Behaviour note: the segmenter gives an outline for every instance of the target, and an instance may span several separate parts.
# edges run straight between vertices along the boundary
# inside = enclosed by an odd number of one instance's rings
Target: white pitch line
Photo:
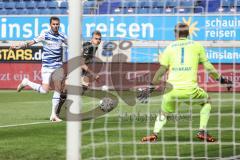
[[[41,124],[54,123],[50,121],[48,122],[38,122],[28,123],[18,124],[6,125],[0,126],[0,128],[7,128],[12,127],[25,126],[32,125]]]

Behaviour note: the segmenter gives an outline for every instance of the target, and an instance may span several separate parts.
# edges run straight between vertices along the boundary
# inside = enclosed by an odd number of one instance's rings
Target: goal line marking
[[[49,122],[43,121],[45,122],[38,122],[28,123],[16,124],[8,125],[4,125],[0,126],[0,128],[6,128],[15,127],[24,126],[33,125],[42,124],[53,123],[55,122],[47,121]]]

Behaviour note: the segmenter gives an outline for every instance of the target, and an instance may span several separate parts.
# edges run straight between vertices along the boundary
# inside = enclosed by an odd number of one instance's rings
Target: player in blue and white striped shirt
[[[60,23],[60,19],[57,17],[51,17],[50,20],[50,30],[46,31],[44,31],[38,36],[32,40],[28,42],[26,42],[19,46],[11,46],[10,50],[11,49],[15,49],[26,48],[37,43],[42,42],[43,46],[42,61],[41,75],[42,73],[42,84],[39,84],[32,82],[26,78],[24,78],[20,84],[18,86],[17,91],[20,92],[25,86],[29,86],[30,87],[34,90],[39,92],[40,93],[44,94],[49,92],[51,79],[53,81],[55,89],[52,100],[52,112],[50,118],[51,121],[58,122],[62,121],[56,114],[56,108],[59,102],[61,89],[61,84],[65,77],[64,74],[62,67],[63,64],[62,59],[62,48],[63,44],[67,44],[67,37],[63,33],[59,32]],[[57,70],[57,72],[54,77],[53,75]]]

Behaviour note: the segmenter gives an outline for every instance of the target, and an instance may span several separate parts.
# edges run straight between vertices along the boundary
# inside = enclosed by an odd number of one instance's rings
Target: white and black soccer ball
[[[99,105],[100,109],[104,112],[110,112],[113,108],[114,110],[115,104],[116,102],[112,99],[108,97],[104,97],[104,98],[100,100]]]
[[[104,84],[101,88],[102,91],[108,91],[109,89],[109,87],[105,85]]]

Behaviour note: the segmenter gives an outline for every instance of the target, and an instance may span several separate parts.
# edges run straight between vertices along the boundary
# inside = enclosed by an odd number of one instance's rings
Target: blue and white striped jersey
[[[51,29],[48,31],[43,31],[38,37],[34,38],[34,40],[36,43],[41,42],[43,43],[42,64],[43,69],[44,68],[48,68],[55,69],[61,67],[63,63],[62,60],[62,47],[63,43],[67,45],[67,39],[66,35],[60,32],[58,33],[60,34],[54,34]]]

